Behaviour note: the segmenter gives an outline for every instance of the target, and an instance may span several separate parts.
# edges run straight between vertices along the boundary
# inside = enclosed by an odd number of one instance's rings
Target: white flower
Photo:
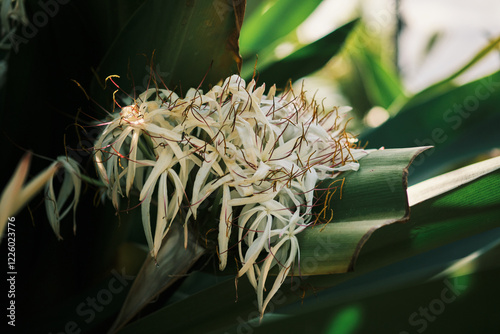
[[[238,276],[246,274],[257,292],[259,306],[262,313],[301,253],[296,235],[311,224],[314,189],[318,180],[335,177],[339,172],[359,169],[357,160],[368,153],[354,147],[344,129],[337,109],[325,112],[314,102],[308,103],[302,95],[296,96],[291,90],[278,97],[274,85],[265,96],[265,85],[256,88],[253,79],[248,85],[238,75],[233,75],[205,94],[191,88],[183,99],[167,89],[150,89],[140,95],[135,104],[126,107],[107,124],[95,145],[96,150],[95,159],[100,178],[108,187],[108,194],[118,210],[119,196],[129,196],[133,184],[139,192],[144,228],[152,256],[156,257],[162,240],[176,217],[181,213],[186,231],[192,219],[200,220],[199,207],[209,201],[208,210],[219,213],[218,236],[219,267],[222,271],[226,267],[231,236],[236,228],[238,252],[241,264]],[[156,191],[158,201],[156,229],[153,236],[150,221],[150,204]],[[266,279],[273,266],[279,266],[279,272],[269,292],[264,296]]]

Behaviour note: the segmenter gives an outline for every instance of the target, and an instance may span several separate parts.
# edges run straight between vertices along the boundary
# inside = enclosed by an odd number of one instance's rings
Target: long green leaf
[[[245,19],[243,28],[241,32],[240,45],[241,43],[241,53],[245,56],[253,56],[253,54],[258,53],[270,44],[296,29],[314,10],[321,2],[321,0],[302,1],[298,0],[268,0],[262,2],[258,8],[252,10],[253,14]]]
[[[500,197],[497,190],[500,186],[500,158],[495,158],[448,173],[408,188],[408,193],[411,212],[410,220],[403,224],[392,224],[374,232],[359,254],[355,275],[375,269],[433,249],[495,228],[500,227]],[[330,279],[326,276],[318,277],[314,279],[319,284],[326,284]]]
[[[368,49],[358,49],[353,54],[353,59],[359,70],[362,75],[360,76],[363,81],[367,95],[370,99],[372,104],[388,109],[395,100],[405,95],[404,94],[402,85],[396,73],[390,69]]]
[[[320,69],[340,50],[350,32],[355,27],[357,20],[348,23],[322,38],[310,44],[305,46],[286,57],[278,61],[272,62],[268,60],[261,62],[260,58],[257,64],[259,81],[263,82],[276,83],[278,87],[284,87],[289,80],[295,81]],[[245,60],[242,75],[245,77],[251,77],[253,73],[254,62]]]
[[[419,145],[431,145],[436,147],[427,151],[415,161],[414,168],[410,174],[410,182],[417,182],[451,169],[453,165],[474,157],[500,145],[500,132],[496,130],[496,124],[500,124],[500,115],[497,110],[500,103],[500,71],[489,76],[447,91],[421,103],[411,104],[404,108],[394,117],[379,127],[361,135],[361,139],[368,142],[370,146],[401,147]]]

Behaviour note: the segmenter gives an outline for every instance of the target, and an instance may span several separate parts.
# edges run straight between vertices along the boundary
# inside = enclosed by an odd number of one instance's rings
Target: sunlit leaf
[[[384,146],[388,148],[427,145],[431,145],[436,147],[427,151],[415,161],[414,168],[410,174],[411,184],[420,181],[448,170],[456,164],[488,151],[500,145],[500,132],[495,129],[500,122],[500,115],[497,111],[497,107],[500,103],[500,95],[498,91],[500,84],[500,71],[489,76],[447,91],[420,102],[409,102],[408,106],[403,107],[397,115],[380,126],[361,135],[361,139],[368,142],[371,147]]]
[[[246,17],[244,23],[240,40],[241,46],[241,53],[245,56],[253,56],[253,54],[258,53],[264,48],[273,42],[294,30],[308,17],[321,2],[320,0],[305,1],[295,0],[269,0],[262,1],[258,7],[252,10],[252,15]],[[249,1],[250,4],[254,1]]]
[[[257,64],[258,76],[260,82],[276,83],[277,87],[284,87],[288,80],[295,81],[320,69],[340,50],[348,35],[354,27],[357,21],[352,21],[337,29],[331,33],[320,39],[299,49],[283,59],[271,61],[259,59]],[[242,72],[242,76],[247,77],[251,77],[254,70],[254,62],[245,60]]]

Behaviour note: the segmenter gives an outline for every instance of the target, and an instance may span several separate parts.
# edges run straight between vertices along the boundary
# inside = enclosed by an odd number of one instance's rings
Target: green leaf
[[[240,39],[241,53],[245,56],[253,56],[253,54],[258,53],[270,44],[296,29],[316,8],[321,2],[321,0],[304,1],[296,0],[269,0],[262,1],[258,8],[252,10],[253,14],[249,16],[245,19]]]
[[[481,60],[487,55],[491,52],[497,49],[500,42],[500,37],[497,37],[477,53],[470,61],[457,71],[448,77],[428,87],[420,92],[415,96],[413,100],[417,101],[421,100],[428,99],[438,93],[445,90],[450,88],[450,83],[468,70]]]
[[[145,260],[141,269],[135,280],[115,322],[109,332],[114,332],[126,324],[131,319],[155,297],[184,275],[205,251],[190,234],[186,249],[184,246],[184,234],[180,223],[173,225],[163,242],[156,259],[149,256]]]
[[[435,146],[435,148],[427,151],[413,163],[415,167],[410,176],[410,181],[417,182],[451,169],[453,165],[475,157],[500,145],[500,133],[496,129],[496,124],[500,124],[500,114],[496,111],[500,101],[498,90],[500,86],[500,71],[489,76],[450,90],[416,103],[410,103],[403,107],[397,115],[380,126],[361,135],[360,139],[373,147],[385,146],[389,148],[394,147],[421,146]]]
[[[357,276],[369,271],[410,257],[485,231],[500,227],[500,197],[497,190],[500,185],[500,158],[494,158],[458,170],[447,173],[408,188],[408,195],[411,211],[410,220],[403,224],[392,224],[375,231],[360,252],[356,269],[353,274]],[[317,279],[318,284],[327,284],[330,279],[326,276]]]
[[[275,83],[279,87],[284,87],[289,80],[295,81],[320,69],[340,50],[350,32],[356,26],[357,19],[348,23],[322,38],[310,44],[303,47],[281,60],[274,62],[267,60],[258,63],[260,73],[258,74],[259,82]],[[253,72],[254,63],[245,61],[242,76],[248,78],[252,76]]]
[[[326,180],[317,185],[318,189],[331,189],[327,191],[317,191],[316,197],[327,197],[329,202],[316,207],[319,223],[330,222],[325,225],[318,225],[306,230],[297,236],[301,249],[301,257],[300,270],[295,270],[295,275],[311,275],[341,273],[353,270],[354,264],[361,249],[374,231],[383,226],[408,219],[409,210],[406,192],[408,166],[417,154],[422,152],[426,148],[412,148],[408,149],[381,150],[372,152],[360,160],[360,169],[355,172],[347,172],[342,175],[345,179],[341,186],[338,181]]]
[[[166,85],[171,89],[175,88],[184,93],[191,87],[197,87],[203,82],[202,87],[207,87],[230,75],[239,71],[241,60],[238,47],[238,39],[244,12],[245,1],[233,1],[234,7],[225,2],[171,1],[148,0],[138,8],[110,47],[97,71],[101,81],[109,75],[118,75],[122,78],[117,82],[126,93],[133,93],[132,89],[139,91],[154,86],[155,80],[159,86]]]
[[[459,169],[455,171],[428,180],[409,188],[408,192],[412,209],[412,223],[420,227],[411,231],[411,248],[416,249],[428,249],[438,244],[454,241],[460,238],[500,226],[500,194],[498,190],[500,186],[500,156]]]
[[[435,252],[430,252],[424,257],[408,261],[407,265],[381,270],[369,280],[358,281],[354,284],[342,284],[335,288],[324,291],[319,296],[312,296],[299,303],[280,309],[280,317],[267,317],[260,327],[257,323],[247,324],[255,326],[255,333],[297,332],[332,333],[381,333],[385,332],[410,333],[431,329],[431,333],[455,332],[459,333],[477,330],[477,321],[469,322],[470,318],[481,319],[481,332],[494,332],[498,326],[498,320],[488,310],[495,307],[493,302],[487,302],[500,294],[500,290],[494,279],[500,274],[498,261],[491,263],[491,259],[498,256],[500,251],[499,242],[495,240],[484,247],[480,247],[454,261],[442,257],[436,261],[433,257],[440,256]],[[432,267],[438,265],[439,267],[459,269],[451,271],[446,270],[437,275]],[[226,333],[237,333],[241,325],[224,328]],[[471,262],[466,259],[475,253],[479,254]],[[405,270],[408,274],[399,273],[394,270]],[[440,252],[450,252],[443,248]]]
[[[403,88],[397,74],[389,69],[388,66],[384,65],[381,60],[368,49],[357,49],[353,54],[353,59],[361,74],[361,78],[365,87],[366,92],[372,104],[388,109],[395,100],[403,96],[404,96]]]

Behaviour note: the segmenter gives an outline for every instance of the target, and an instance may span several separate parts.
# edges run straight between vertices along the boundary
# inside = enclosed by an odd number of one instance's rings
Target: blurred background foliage
[[[500,145],[500,62],[498,58],[500,27],[488,18],[500,12],[499,4],[484,0],[466,3],[401,0],[391,1],[343,1],[253,0],[220,0],[206,1],[112,0],[24,1],[30,26],[18,25],[13,47],[1,50],[1,140],[3,151],[0,185],[5,185],[24,149],[49,158],[67,154],[82,164],[89,175],[94,176],[90,149],[97,132],[90,124],[113,110],[113,84],[103,89],[106,76],[117,73],[122,99],[155,85],[165,85],[181,94],[190,86],[206,89],[240,68],[242,77],[284,89],[292,80],[297,91],[304,87],[310,97],[316,95],[326,106],[351,105],[349,128],[367,148],[398,148],[434,145],[415,159],[408,172],[410,185],[469,164],[499,155]],[[410,205],[412,214],[408,223],[391,225],[375,231],[359,253],[355,272],[289,279],[260,325],[254,302],[255,294],[245,279],[239,280],[237,304],[232,273],[219,273],[208,256],[197,262],[191,275],[174,283],[121,333],[207,332],[220,333],[281,332],[354,333],[393,332],[402,333],[489,332],[500,327],[494,300],[500,296],[495,279],[499,278],[498,249],[500,219],[499,174],[495,169],[476,167],[455,175],[449,190]],[[105,289],[114,272],[136,276],[145,255],[143,234],[136,210],[117,216],[108,206],[98,205],[99,189],[88,185],[79,208],[77,235],[71,233],[71,224],[62,224],[63,242],[57,241],[44,215],[41,195],[16,217],[19,298],[18,314],[19,328],[38,333],[69,331],[64,327],[73,320],[82,332],[103,333],[110,327],[122,305],[130,285],[114,295],[109,304],[88,321],[76,311],[79,305]],[[458,280],[454,302],[442,301],[442,291]],[[34,160],[30,171],[32,176],[48,164],[42,158]],[[414,30],[429,13],[428,30],[418,36]],[[459,48],[450,36],[450,25],[462,37]],[[380,194],[375,190],[361,199],[367,201]],[[338,215],[357,209],[339,206]],[[421,308],[431,309],[429,317],[421,314]],[[407,200],[404,190],[398,200]],[[422,196],[431,191],[415,190]],[[466,178],[477,172],[477,178]]]

